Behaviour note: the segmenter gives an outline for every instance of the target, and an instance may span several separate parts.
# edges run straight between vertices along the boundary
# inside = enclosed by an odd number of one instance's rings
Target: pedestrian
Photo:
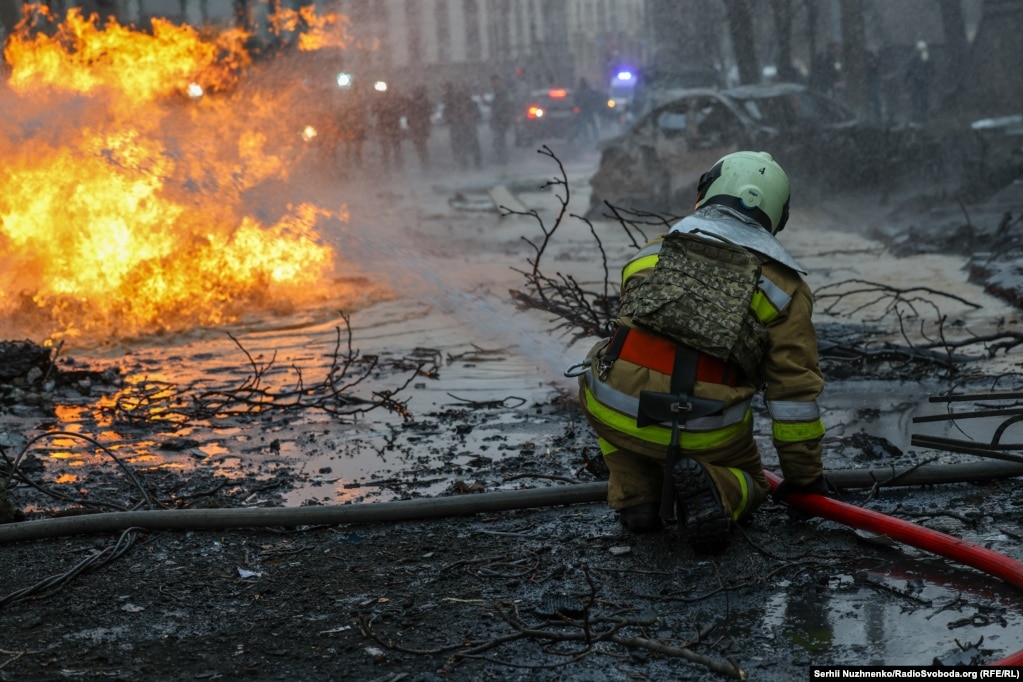
[[[842,47],[840,42],[832,41],[826,46],[826,51],[817,55],[813,61],[810,76],[810,88],[840,101],[844,98],[845,81],[842,60]]]
[[[778,500],[793,492],[827,492],[820,453],[824,429],[816,400],[825,384],[819,367],[811,290],[801,276],[806,273],[775,237],[787,221],[791,186],[784,171],[767,152],[740,151],[723,157],[702,176],[698,186],[695,212],[646,244],[624,267],[621,306],[614,334],[592,347],[580,378],[580,399],[609,469],[608,505],[619,511],[622,524],[632,532],[653,532],[675,517],[689,544],[699,551],[723,550],[734,523],[745,521],[768,497],[769,489],[754,436],[751,401],[761,391],[773,422],[773,442],[785,481],[774,493]]]
[[[342,92],[337,116],[338,128],[338,134],[342,147],[344,160],[346,168],[356,167],[361,170],[363,163],[363,149],[369,127],[369,115],[364,90],[361,82],[356,81],[346,90]]]
[[[482,117],[478,106],[464,85],[452,87],[445,100],[445,119],[448,125],[453,154],[460,168],[467,169],[470,158],[477,169],[482,168],[482,154],[479,137],[478,127]]]
[[[466,164],[465,147],[459,143],[460,138],[456,127],[461,124],[458,120],[458,106],[455,87],[451,82],[445,82],[442,86],[442,93],[441,102],[444,122],[449,130],[449,138],[452,157],[456,164],[461,168],[465,168]]]
[[[479,125],[482,119],[482,115],[479,106],[469,93],[468,89],[465,85],[458,87],[457,98],[461,112],[461,117],[464,122],[464,131],[468,156],[472,159],[474,167],[478,169],[482,168],[482,154],[479,133]]]
[[[500,164],[506,164],[508,159],[507,148],[507,141],[508,133],[512,125],[514,116],[514,105],[512,96],[501,77],[495,74],[491,76],[492,94],[490,119],[489,123],[491,128],[493,149],[496,162]]]
[[[930,58],[928,44],[922,40],[917,42],[915,51],[906,67],[906,77],[913,119],[917,122],[925,122],[929,119],[930,99],[930,92],[934,75],[934,64]]]
[[[381,149],[382,163],[385,170],[393,167],[399,170],[403,167],[403,157],[402,142],[404,134],[402,122],[405,112],[405,101],[397,88],[388,86],[384,83],[375,95],[372,109],[375,120],[375,129]]]
[[[430,117],[433,111],[433,105],[424,86],[417,86],[407,102],[406,113],[409,135],[416,153],[420,166],[424,170],[428,169],[430,165],[428,143],[432,126]]]
[[[865,76],[867,84],[871,115],[873,121],[878,122],[882,121],[884,117],[884,106],[882,84],[879,59],[876,52],[869,50],[864,50],[864,64]]]
[[[575,103],[579,110],[580,131],[584,141],[592,142],[597,140],[599,134],[597,117],[602,107],[603,99],[598,91],[591,86],[585,77],[581,77],[578,82],[578,86],[575,95]]]

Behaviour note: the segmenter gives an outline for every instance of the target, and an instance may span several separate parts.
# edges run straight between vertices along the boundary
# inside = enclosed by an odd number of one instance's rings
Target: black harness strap
[[[699,359],[699,352],[688,346],[677,343],[675,352],[674,365],[670,383],[670,392],[682,402],[690,400],[693,396]],[[680,449],[677,442],[680,425],[687,420],[688,415],[684,413],[676,413],[673,428],[672,444],[665,455],[659,516],[666,521],[674,516],[675,501],[673,471],[680,457]]]
[[[670,384],[671,393],[682,394],[688,397],[693,395],[696,379],[699,360],[699,352],[688,346],[680,344],[676,344],[674,363]]]
[[[626,326],[619,326],[613,334],[606,353],[604,357],[613,363],[619,356],[627,338],[630,328]]]
[[[626,326],[619,326],[612,335],[606,351],[602,357],[598,360],[598,375],[601,380],[605,380],[609,371],[619,356],[627,338],[630,328]]]

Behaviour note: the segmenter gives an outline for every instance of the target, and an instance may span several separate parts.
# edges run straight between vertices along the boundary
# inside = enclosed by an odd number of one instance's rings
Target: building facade
[[[640,64],[648,53],[646,8],[649,0],[318,0],[319,12],[337,12],[347,17],[351,40],[344,53],[347,69],[373,74],[373,78],[388,78],[408,86],[421,82],[433,86],[445,81],[460,81],[472,86],[483,85],[493,73],[523,81],[533,88],[552,84],[567,85],[582,77],[599,84],[622,64]],[[234,24],[241,6],[251,28],[267,40],[267,17],[272,3],[240,0],[108,0],[105,8],[98,7],[95,0],[80,3],[85,10],[112,13],[123,23],[138,24],[155,15],[200,26]],[[284,1],[285,7],[300,7],[306,3]]]

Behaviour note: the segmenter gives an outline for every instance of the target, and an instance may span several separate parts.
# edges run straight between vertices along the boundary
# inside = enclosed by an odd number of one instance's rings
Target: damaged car
[[[970,160],[973,166],[971,175],[979,179],[978,183],[984,187],[1007,184],[1023,176],[1023,113],[977,120],[971,123],[970,128],[976,143],[976,151]]]
[[[655,107],[635,122],[624,135],[602,142],[600,166],[591,179],[591,216],[599,215],[605,203],[628,209],[677,212],[689,209],[700,174],[722,156],[740,149],[761,149],[770,151],[795,177],[860,184],[881,173],[886,149],[897,147],[890,137],[893,131],[861,120],[841,103],[792,82],[737,87],[724,90],[696,89],[680,92],[677,98]]]

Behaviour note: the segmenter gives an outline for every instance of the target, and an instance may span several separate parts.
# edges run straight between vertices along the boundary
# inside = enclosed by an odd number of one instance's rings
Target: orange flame
[[[347,18],[341,15],[331,13],[318,17],[313,6],[307,6],[296,10],[281,7],[270,16],[271,30],[277,35],[285,31],[293,32],[301,28],[305,29],[299,34],[298,47],[301,51],[313,51],[328,47],[346,48],[348,40],[347,33],[348,25]]]
[[[65,22],[59,25],[53,35],[32,32],[53,18],[46,6],[27,6],[23,20],[4,46],[4,54],[12,68],[9,82],[12,88],[22,94],[45,86],[60,90],[86,94],[110,87],[122,96],[143,104],[178,90],[189,82],[210,79],[209,86],[223,88],[232,86],[238,70],[252,63],[243,46],[249,34],[239,29],[224,31],[205,39],[191,26],[173,24],[165,19],[152,18],[152,33],[144,33],[120,25],[111,17],[101,29],[96,15],[85,18],[78,7],[69,9]]]
[[[265,198],[267,184],[286,180],[296,165],[300,128],[290,132],[279,113],[289,107],[273,90],[239,86],[242,70],[253,63],[243,46],[247,34],[235,29],[205,36],[192,28],[153,18],[149,33],[83,15],[75,7],[54,32],[38,30],[52,18],[45,7],[31,7],[3,48],[10,69],[8,97],[0,84],[0,317],[0,329],[22,320],[52,338],[121,336],[235,322],[245,314],[325,300],[336,254],[316,230],[347,217],[345,207],[333,211],[307,203],[262,206],[261,213],[277,213],[268,226],[247,212],[252,193]],[[344,24],[341,19],[317,19],[309,7],[299,13],[321,44],[340,44],[325,38]],[[190,101],[181,94],[195,81],[208,91],[238,89],[220,97]]]

